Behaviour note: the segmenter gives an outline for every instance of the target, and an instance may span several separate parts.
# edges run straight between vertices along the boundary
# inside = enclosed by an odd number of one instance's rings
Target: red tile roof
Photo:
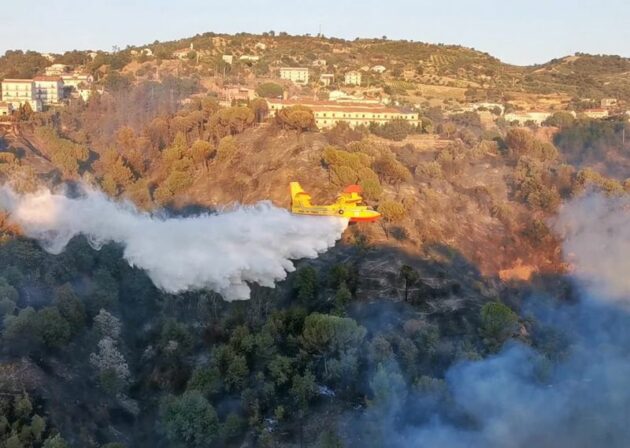
[[[412,114],[416,112],[406,112],[379,104],[375,104],[371,103],[367,104],[361,103],[341,102],[327,101],[303,100],[280,100],[268,99],[267,101],[271,104],[279,104],[287,106],[300,105],[306,106],[316,112],[354,113],[372,113],[395,114]]]

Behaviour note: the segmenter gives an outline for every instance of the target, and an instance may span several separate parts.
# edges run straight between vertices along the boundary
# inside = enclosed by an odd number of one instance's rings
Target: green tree
[[[85,320],[86,316],[85,309],[83,302],[75,293],[70,284],[66,284],[56,289],[54,303],[63,318],[69,323],[72,333],[75,334],[82,330],[85,324]]]
[[[386,224],[394,224],[398,223],[402,221],[406,215],[406,211],[402,203],[395,201],[389,200],[385,200],[380,203],[377,209],[381,215],[383,219],[383,228],[387,236],[389,236],[388,231]]]
[[[292,398],[300,410],[306,410],[310,401],[315,395],[316,387],[314,374],[307,370],[303,375],[295,374],[292,379],[292,384],[290,392]]]
[[[187,390],[199,390],[204,396],[208,396],[216,394],[221,391],[222,385],[222,378],[219,369],[215,366],[208,367],[199,367],[195,368],[187,385]]]
[[[266,82],[257,86],[256,91],[259,97],[268,98],[282,98],[283,94],[283,87],[276,83],[270,82]]]
[[[268,105],[267,101],[261,98],[256,98],[250,102],[250,108],[254,114],[256,122],[259,123],[263,122],[267,116],[269,112]]]
[[[311,313],[305,320],[302,334],[300,338],[302,345],[306,350],[318,356],[323,360],[324,366],[324,376],[330,376],[328,362],[332,357],[340,358],[356,351],[366,335],[366,329],[356,323],[353,319],[317,313]]]
[[[71,334],[71,327],[68,321],[64,318],[56,307],[45,307],[37,312],[37,322],[38,330],[41,335],[43,341],[48,347],[58,348],[62,347],[70,340]]]
[[[409,292],[409,288],[414,285],[415,285],[419,278],[418,274],[412,267],[407,265],[403,265],[400,270],[400,276],[404,283],[404,300],[408,302]]]
[[[487,346],[492,350],[496,350],[508,339],[514,335],[518,328],[518,317],[510,308],[499,302],[487,302],[481,309],[480,318],[481,316],[481,323],[480,332]]]
[[[217,141],[226,136],[238,134],[242,132],[247,128],[252,126],[255,120],[254,112],[250,108],[242,106],[236,106],[218,110],[218,112],[213,115],[209,122],[208,127],[211,136]]]
[[[293,368],[294,360],[286,356],[281,355],[277,355],[269,362],[268,369],[270,374],[274,382],[277,386],[281,386],[287,383],[291,377],[293,372]]]
[[[379,364],[377,370],[370,381],[370,387],[374,396],[374,401],[378,404],[383,405],[388,403],[393,400],[398,400],[403,396],[405,388],[405,382],[403,377],[393,366],[389,365]]]
[[[174,446],[191,447],[209,447],[218,436],[219,432],[219,424],[217,414],[213,407],[199,391],[185,391],[180,397],[169,395],[163,398],[160,404],[160,419],[165,436]]]
[[[570,112],[564,111],[557,111],[559,112],[554,112],[551,116],[546,119],[543,124],[547,126],[551,126],[563,128],[573,125],[575,121],[575,117]]]
[[[313,112],[310,108],[300,105],[293,106],[287,107],[278,111],[276,115],[276,123],[283,129],[287,129],[296,130],[300,132],[316,129],[316,124]]]
[[[233,157],[235,153],[237,148],[236,139],[231,136],[226,136],[221,139],[218,146],[217,151],[217,160],[220,162],[224,162],[229,160]]]
[[[345,282],[342,282],[337,289],[335,296],[335,308],[339,311],[343,310],[352,299],[352,294],[349,288]]]
[[[19,418],[24,419],[28,418],[31,414],[33,410],[33,406],[29,396],[27,393],[25,393],[16,397],[14,403],[14,407],[13,405],[15,415]]]
[[[31,426],[31,431],[35,441],[40,442],[42,439],[43,434],[46,428],[46,423],[45,419],[36,414],[32,418],[30,428]]]
[[[402,141],[412,132],[412,126],[408,121],[403,119],[395,119],[382,125],[371,124],[370,127],[371,132],[383,138],[395,141]]]
[[[5,440],[4,448],[25,448],[25,446],[22,442],[17,434],[14,434],[9,437]]]
[[[60,434],[56,434],[56,435],[48,437],[42,446],[42,448],[69,448],[69,447],[66,441],[62,438]]]
[[[317,272],[312,266],[306,266],[299,269],[298,270],[295,275],[294,286],[298,299],[307,302],[311,301],[316,297],[318,286]]]
[[[207,142],[202,140],[198,140],[193,143],[190,151],[192,159],[197,166],[201,166],[207,169],[207,161],[211,158],[213,151],[212,143]]]
[[[249,374],[249,370],[246,358],[241,355],[234,355],[230,361],[227,370],[224,380],[228,388],[232,390],[238,390],[243,387]]]

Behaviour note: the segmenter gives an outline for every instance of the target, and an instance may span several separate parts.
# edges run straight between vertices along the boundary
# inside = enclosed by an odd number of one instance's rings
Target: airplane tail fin
[[[291,182],[290,185],[291,201],[292,207],[298,206],[309,207],[311,206],[311,197],[302,189],[301,185],[297,182]]]

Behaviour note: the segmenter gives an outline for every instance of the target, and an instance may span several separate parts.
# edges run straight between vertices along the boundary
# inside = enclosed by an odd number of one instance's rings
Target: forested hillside
[[[23,107],[0,132],[0,175],[16,191],[26,193],[45,187],[79,194],[81,188],[97,188],[116,201],[130,200],[140,210],[181,217],[266,200],[288,208],[288,182],[300,181],[316,202],[329,203],[347,184],[360,184],[367,203],[383,214],[380,222],[351,225],[337,245],[318,259],[297,261],[297,270],[273,288],[253,284],[250,300],[229,302],[210,289],[171,294],[158,289],[142,269],[131,267],[123,257],[124,248],[111,242],[96,251],[83,236],[74,238],[64,252],[54,256],[26,237],[5,212],[0,217],[0,447],[64,447],[411,446],[438,421],[466,434],[484,430],[488,417],[462,405],[451,381],[462,361],[502,362],[494,356],[518,342],[529,354],[518,360],[532,385],[548,390],[570,354],[572,334],[539,317],[529,306],[532,295],[556,305],[576,303],[579,294],[568,277],[559,235],[552,227],[561,206],[591,190],[613,198],[625,198],[630,190],[627,132],[630,127],[623,116],[601,121],[557,112],[542,126],[515,126],[501,119],[487,123],[478,112],[447,113],[447,107],[423,106],[418,124],[395,121],[382,125],[317,129],[312,110],[294,105],[271,117],[264,97],[222,106],[207,86],[209,76],[234,69],[221,66],[220,55],[254,53],[260,40],[269,50],[251,70],[265,74],[267,58],[293,65],[323,57],[342,68],[388,60],[393,70],[416,70],[406,82],[397,73],[373,83],[396,90],[401,101],[420,84],[482,90],[491,96],[510,92],[575,94],[587,87],[591,96],[628,98],[626,59],[584,55],[534,68],[511,67],[486,54],[459,47],[381,40],[343,40],[266,34],[262,36],[206,34],[175,42],[150,44],[154,57],[131,55],[133,47],[88,61],[82,51],[58,55],[54,62],[83,65],[96,76],[97,87],[88,101],[73,98],[66,105],[36,114]],[[31,76],[47,65],[37,54],[8,53],[0,59],[0,76]],[[210,52],[175,63],[170,53],[190,46]],[[514,446],[527,446],[525,436]]]

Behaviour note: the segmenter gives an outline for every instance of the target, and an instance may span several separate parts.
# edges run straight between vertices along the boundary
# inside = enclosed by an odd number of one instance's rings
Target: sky
[[[443,0],[361,0],[357,1],[343,0],[250,0],[101,0],[97,2],[86,0],[38,0],[20,1],[0,0],[0,54],[9,49],[29,49],[44,52],[61,52],[73,49],[111,50],[114,45],[121,47],[182,38],[209,31],[220,33],[283,31],[293,34],[317,34],[320,29],[325,36],[346,38],[386,36],[390,39],[402,39],[433,43],[458,44],[487,52],[509,63],[523,65],[542,63],[577,52],[630,56],[630,1],[626,0]]]

